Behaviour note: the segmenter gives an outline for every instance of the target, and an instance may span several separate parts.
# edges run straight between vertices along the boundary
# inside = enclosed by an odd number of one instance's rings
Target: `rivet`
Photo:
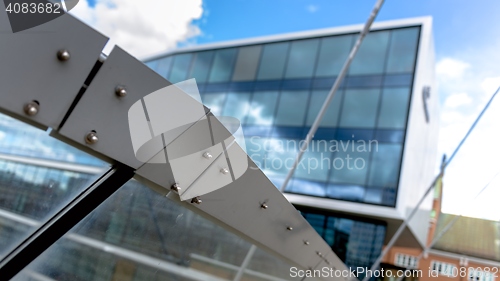
[[[98,138],[96,131],[93,130],[87,134],[85,138],[86,143],[89,144],[93,144],[97,143],[99,139]]]
[[[303,241],[305,245],[310,245],[310,242],[306,240]]]
[[[261,206],[262,209],[268,209],[268,205],[265,203],[264,202]]]
[[[293,227],[289,226],[287,226],[287,230],[290,231],[294,230],[293,229]]]
[[[318,251],[316,253],[319,257],[323,257],[322,253]]]
[[[39,106],[38,102],[34,101],[27,103],[24,107],[24,111],[27,115],[32,116],[36,115],[39,111]]]
[[[125,87],[123,86],[118,86],[115,88],[115,92],[116,96],[121,97],[125,97],[127,95],[127,91]]]
[[[57,53],[57,57],[59,61],[65,61],[69,60],[71,56],[70,55],[69,51],[65,50],[59,50]]]
[[[227,175],[229,172],[230,171],[226,168],[222,168],[220,171],[222,174]]]
[[[180,185],[177,183],[176,183],[171,186],[171,190],[175,192],[179,192],[181,189]]]
[[[205,152],[203,155],[203,157],[207,159],[211,159],[213,157],[209,152]]]
[[[191,203],[197,204],[201,204],[202,202],[201,198],[198,196],[193,198],[192,197]]]

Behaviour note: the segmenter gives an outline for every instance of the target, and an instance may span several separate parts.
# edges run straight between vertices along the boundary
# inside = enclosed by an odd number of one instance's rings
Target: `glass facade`
[[[313,209],[305,209],[299,208],[302,214],[312,226],[325,240],[329,244],[340,259],[349,267],[354,270],[358,267],[370,268],[378,257],[382,249],[386,231],[386,226],[384,222],[370,221],[360,221],[356,219],[345,218],[319,212]]]
[[[248,252],[251,246],[248,242],[183,207],[168,200],[134,180],[130,180],[101,205],[21,272],[12,280],[40,280],[33,277],[40,276],[54,280],[108,281],[115,280],[143,281],[166,280],[233,280]],[[290,278],[290,265],[259,249],[258,248],[244,272],[244,280],[300,280],[300,278]]]
[[[62,208],[87,188],[89,184],[96,180],[98,175],[104,173],[109,165],[98,160],[49,136],[46,132],[33,128],[21,122],[0,114],[0,258],[4,258],[13,249]]]
[[[350,67],[346,76],[325,114],[320,126],[287,187],[286,192],[391,207],[395,208],[399,179],[420,31],[419,26],[394,29],[375,31],[367,35]],[[192,57],[191,66],[200,63],[198,57],[204,56],[203,65],[198,71],[203,75],[194,74],[193,69],[186,67],[183,71],[185,79],[196,78],[203,102],[217,116],[234,116],[242,122],[247,152],[276,186],[280,187],[292,165],[302,143],[322,106],[356,39],[358,34],[337,35],[259,44],[175,54],[146,63],[154,70],[161,74],[167,72],[157,66],[160,62],[171,61],[171,69],[177,71],[175,62],[180,57]],[[302,210],[303,215],[346,264],[352,268],[360,267],[370,267],[380,253],[385,238],[386,226],[384,222],[369,222],[339,217],[312,209]]]
[[[203,101],[215,115],[228,115],[240,119],[246,139],[247,152],[278,188],[291,167],[301,141],[305,138],[354,43],[357,34],[339,35],[192,52],[175,54],[146,63],[154,70],[175,82],[191,78],[196,78]],[[416,26],[387,30],[374,31],[367,35],[346,76],[324,117],[315,137],[287,188],[288,192],[393,207],[396,201],[400,170],[420,29]]]

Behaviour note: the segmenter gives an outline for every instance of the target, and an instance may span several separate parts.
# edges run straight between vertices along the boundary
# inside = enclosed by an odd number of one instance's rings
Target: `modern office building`
[[[434,89],[434,56],[431,17],[374,23],[372,30],[364,40],[309,147],[285,191],[287,197],[303,214],[348,266],[370,266],[380,253],[382,247],[412,210],[432,182],[435,169],[438,129],[438,96]],[[279,189],[303,140],[306,136],[353,45],[362,26],[358,25],[198,46],[181,49],[149,59],[145,64],[173,83],[195,78],[204,104],[216,115],[237,117],[241,121],[246,140],[247,152]],[[425,244],[432,198],[428,196],[397,244],[410,247],[419,247]]]

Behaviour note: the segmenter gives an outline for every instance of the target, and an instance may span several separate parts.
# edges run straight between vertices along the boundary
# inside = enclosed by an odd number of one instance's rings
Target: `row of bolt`
[[[29,116],[33,116],[37,115],[40,110],[40,104],[37,100],[33,100],[24,106],[24,110],[25,114]],[[95,130],[90,131],[85,137],[85,142],[88,144],[93,144],[97,143],[99,139]],[[62,62],[68,61],[71,57],[71,56],[68,50],[59,50],[57,53],[57,59]],[[123,86],[117,86],[115,89],[115,95],[121,98],[127,96],[127,89]]]
[[[171,187],[171,190],[177,193],[179,193],[181,189],[180,185],[178,183],[174,183]],[[192,197],[191,203],[196,204],[201,204],[202,202],[201,198],[198,196],[193,198]],[[322,253],[316,250],[316,254],[322,259],[329,265],[330,265],[330,263]],[[267,210],[270,206],[265,202],[260,205],[261,210],[262,209]],[[307,240],[303,240],[304,245],[309,246],[310,244],[311,243]],[[288,231],[293,231],[293,227],[291,226],[287,226],[286,229]],[[205,157],[209,159],[213,157],[207,152],[203,156],[209,155],[211,157]]]
[[[24,112],[30,116],[35,116],[39,112],[40,104],[38,101],[34,100],[26,104],[24,108]],[[93,130],[87,134],[85,138],[86,143],[90,144],[94,144],[98,142],[98,137],[96,131]],[[69,60],[71,56],[68,50],[61,50],[57,52],[57,57],[59,61],[63,62]],[[123,86],[117,86],[115,89],[115,95],[118,97],[125,97],[127,94],[127,89]],[[192,198],[191,203],[196,204],[201,204],[202,202],[201,198],[199,196]],[[178,193],[181,189],[179,184],[176,183],[171,186],[171,190],[172,190]],[[330,265],[330,262],[325,258],[321,252],[317,251],[316,254],[321,258],[328,264]],[[209,152],[205,152],[203,155],[204,158],[209,159],[213,157]],[[224,168],[219,171],[225,175],[229,173],[228,168]],[[261,209],[267,209],[270,207],[265,203],[261,203]],[[292,231],[294,227],[290,226],[286,226],[287,231]],[[310,242],[306,240],[303,240],[304,245],[310,245]]]

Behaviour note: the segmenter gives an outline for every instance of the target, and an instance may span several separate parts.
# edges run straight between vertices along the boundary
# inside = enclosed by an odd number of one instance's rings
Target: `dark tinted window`
[[[264,47],[259,69],[257,78],[258,80],[273,79],[281,79],[283,76],[284,69],[289,46],[288,42],[283,43],[279,43],[269,44],[264,45]]]
[[[216,52],[209,78],[209,82],[225,82],[229,81],[232,73],[233,67],[237,52],[236,47],[231,49],[224,49],[216,51]]]
[[[285,78],[297,78],[312,77],[316,61],[319,43],[319,39],[312,39],[308,40],[304,40],[292,42],[289,56],[288,60],[286,73]]]

